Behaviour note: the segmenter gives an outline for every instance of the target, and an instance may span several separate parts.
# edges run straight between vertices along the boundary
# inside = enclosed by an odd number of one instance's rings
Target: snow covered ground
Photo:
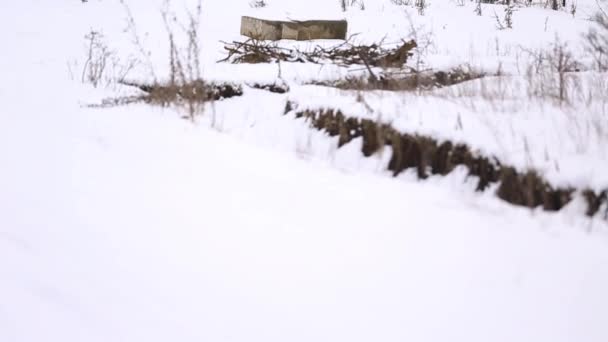
[[[275,132],[283,123],[277,118],[288,100],[294,101],[304,108],[336,108],[353,117],[363,117],[390,123],[404,132],[417,132],[442,140],[451,140],[465,143],[481,154],[495,157],[521,171],[536,170],[554,187],[586,189],[600,192],[608,188],[608,148],[608,98],[608,73],[595,71],[592,56],[586,51],[583,36],[593,25],[588,19],[597,9],[596,1],[579,1],[575,16],[565,11],[552,11],[537,7],[518,7],[513,16],[513,29],[498,30],[495,15],[503,20],[504,5],[482,5],[483,16],[474,15],[474,3],[458,6],[456,1],[430,3],[423,17],[412,6],[397,6],[388,1],[367,1],[365,11],[354,8],[342,13],[338,2],[269,2],[265,8],[251,8],[248,1],[232,0],[220,2],[210,1],[205,3],[201,20],[202,72],[206,79],[241,83],[276,82],[279,75],[293,90],[280,98],[245,89],[247,99],[216,105],[216,116],[200,119],[223,122],[223,130],[242,136],[256,136],[252,143],[267,139],[269,127]],[[243,64],[215,63],[226,56],[222,41],[242,40],[238,31],[241,14],[270,18],[317,18],[318,8],[324,8],[321,18],[348,18],[349,32],[355,42],[364,43],[380,42],[397,43],[404,39],[415,38],[424,48],[409,61],[410,66],[422,69],[433,68],[445,70],[463,65],[472,70],[502,77],[489,77],[423,96],[416,94],[369,92],[363,96],[373,111],[359,101],[360,92],[304,85],[309,83],[367,74],[366,68],[295,63],[267,64]],[[126,24],[125,7],[118,2],[93,1],[85,6],[72,5],[69,15],[80,29],[69,32],[68,36],[82,44],[72,44],[65,48],[71,76],[78,81],[84,62],[85,48],[84,33],[93,30],[104,34],[103,40],[124,64],[133,57],[144,61],[126,75],[129,80],[149,82],[168,78],[168,46],[166,29],[160,13],[165,9],[181,23],[187,21],[186,9],[193,11],[192,1],[175,2],[168,6],[160,2],[127,1],[136,27],[136,33]],[[536,69],[539,55],[559,48],[570,54],[576,68],[585,72],[566,75],[566,101],[555,101],[559,87],[555,75],[546,76],[546,70],[529,74],[530,69]],[[309,49],[318,44],[333,46],[336,41],[318,42],[281,42],[282,46]],[[101,102],[101,98],[117,94],[100,92],[86,99],[91,103]],[[274,145],[290,145],[294,139],[288,137],[270,142]],[[254,120],[259,123],[261,115],[266,117],[266,126],[247,126]],[[110,69],[108,76],[122,76],[121,70]],[[134,33],[138,35],[144,53],[133,41]],[[256,106],[241,105],[255,97]],[[179,45],[180,27],[174,24]],[[323,154],[317,157],[326,159],[332,157]],[[297,139],[309,139],[298,134]]]
[[[279,95],[246,88],[245,96],[215,103],[194,123],[181,119],[175,110],[139,105],[99,109],[84,106],[102,98],[130,91],[114,85],[95,89],[79,81],[85,50],[83,36],[91,29],[102,29],[112,49],[134,49],[124,29],[124,9],[116,2],[41,1],[27,0],[0,4],[0,40],[5,44],[0,59],[0,341],[6,341],[491,341],[604,341],[608,339],[608,224],[601,217],[585,218],[579,197],[558,214],[513,207],[497,199],[490,190],[476,194],[464,171],[419,182],[410,173],[393,180],[379,166],[384,155],[364,160],[354,142],[337,151],[334,141],[281,113],[288,97],[315,105],[326,93],[336,97],[330,103],[352,107],[351,94],[297,84],[303,79],[324,73],[315,66],[286,65],[282,72],[293,86],[291,94]],[[238,11],[251,12],[246,1],[207,1],[202,41],[218,48],[218,54],[205,55],[205,74],[217,79],[248,80],[277,77],[275,66],[237,66],[213,64],[221,52],[217,40],[238,39]],[[150,49],[165,52],[166,45],[157,7],[147,0],[128,2]],[[606,170],[604,140],[589,142],[579,164],[591,162],[576,182],[601,185]],[[550,147],[551,157],[567,165],[578,155],[570,150],[559,115],[548,142],[561,142],[564,148]],[[440,8],[436,0],[423,19],[436,23],[454,17],[454,26],[465,19],[444,12],[462,10],[452,2]],[[386,96],[367,98],[381,108],[427,100]],[[428,133],[442,121],[433,115],[410,114]],[[396,15],[390,5],[368,4],[369,13]],[[371,24],[364,11],[346,13],[360,27]],[[559,13],[570,26],[583,30],[587,22]],[[152,59],[160,76],[166,59],[159,52]],[[446,52],[443,62],[460,64],[459,52]],[[273,1],[267,10],[291,8],[292,2]],[[478,143],[494,154],[502,151],[484,139]],[[528,117],[517,111],[523,122],[543,121],[542,115]],[[432,107],[450,101],[447,95],[433,98]],[[547,17],[551,13],[532,8],[517,14],[534,13]],[[503,150],[504,156],[516,162],[522,156]],[[449,134],[448,125],[436,127],[436,135]],[[327,9],[328,15],[339,15],[338,5]],[[463,119],[480,114],[461,111]],[[513,120],[516,129],[526,129],[525,124]],[[142,68],[133,77],[149,77]],[[533,136],[538,123],[524,133]],[[378,20],[379,25],[391,26],[390,20]],[[511,120],[488,115],[485,120]],[[573,180],[567,172],[554,176]],[[455,138],[469,139],[458,131]]]

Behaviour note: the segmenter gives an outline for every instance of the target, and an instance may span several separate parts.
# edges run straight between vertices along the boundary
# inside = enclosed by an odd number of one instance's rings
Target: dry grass
[[[119,81],[124,79],[139,63],[136,59],[130,57],[124,60],[120,58],[116,52],[110,49],[102,32],[94,30],[89,30],[91,31],[84,36],[86,49],[86,57],[80,71],[80,78],[81,82],[90,84],[94,87],[104,86],[109,87]],[[72,79],[75,79],[75,70],[79,67],[77,61],[73,65],[68,63],[68,70]]]
[[[202,11],[202,1],[199,0],[193,10],[187,10],[187,16],[185,21],[180,21],[175,13],[171,9],[171,0],[165,0],[161,12],[166,32],[169,49],[167,53],[169,68],[169,74],[165,77],[168,81],[160,82],[150,58],[151,53],[145,48],[143,42],[140,38],[134,18],[128,6],[124,0],[120,0],[125,10],[127,18],[127,31],[132,35],[132,42],[139,52],[140,56],[140,63],[147,66],[149,77],[154,80],[152,84],[143,84],[128,81],[123,77],[114,81],[121,84],[136,87],[145,92],[141,95],[119,98],[107,99],[102,102],[102,107],[128,104],[138,102],[142,102],[162,106],[174,106],[185,110],[189,119],[194,120],[196,116],[203,114],[206,102],[242,95],[242,87],[237,85],[225,83],[209,83],[202,78],[200,58],[202,53],[199,42],[200,34],[200,22]],[[91,75],[97,75],[104,65],[103,63],[90,64],[91,65],[100,65],[94,68],[89,67]],[[99,49],[97,42],[99,35],[92,35],[90,38],[92,47]]]
[[[586,50],[593,58],[597,68],[602,71],[608,71],[608,14],[600,6],[600,11],[592,18],[597,25],[584,35],[584,37],[586,44]]]
[[[154,103],[165,105],[167,100],[177,104],[181,104],[186,108],[191,121],[198,114],[202,114],[204,107],[204,103],[208,101],[208,87],[201,77],[199,33],[202,5],[201,0],[198,1],[194,12],[189,10],[186,24],[178,22],[177,16],[170,12],[170,0],[165,0],[164,6],[161,13],[169,41],[169,64],[170,68],[169,83],[165,85],[157,85],[149,95]],[[176,42],[176,27],[180,28],[186,39],[186,46],[179,46]]]
[[[110,98],[103,100],[101,104],[97,105],[92,105],[89,107],[111,107],[136,103],[145,103],[165,107],[187,108],[193,103],[201,106],[208,102],[220,100],[243,95],[243,90],[241,85],[230,83],[224,83],[195,81],[191,83],[177,85],[168,83],[142,84],[134,82],[125,81],[121,81],[120,84],[136,88],[142,91],[143,94],[124,97]],[[187,118],[193,119],[189,112]]]

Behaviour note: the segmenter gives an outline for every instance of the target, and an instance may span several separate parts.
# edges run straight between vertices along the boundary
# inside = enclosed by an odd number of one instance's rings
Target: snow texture
[[[356,140],[338,150],[335,140],[282,113],[287,99],[297,100],[303,106],[338,106],[354,116],[377,116],[403,130],[463,141],[482,151],[500,156],[518,167],[537,167],[554,183],[606,187],[606,137],[568,129],[572,124],[591,122],[595,114],[519,97],[514,102],[525,102],[511,111],[477,98],[475,109],[441,92],[424,97],[376,92],[365,97],[376,112],[364,112],[352,93],[303,84],[306,80],[350,74],[347,69],[327,66],[282,65],[283,78],[292,86],[290,94],[280,95],[246,87],[243,97],[213,103],[195,123],[180,119],[178,110],[140,104],[102,109],[85,106],[106,97],[134,92],[111,82],[97,89],[80,82],[86,51],[84,36],[92,29],[102,31],[108,44],[122,58],[137,52],[125,27],[125,9],[116,1],[4,1],[0,6],[0,40],[4,45],[0,63],[0,341],[468,341],[573,341],[602,342],[608,340],[608,224],[600,217],[586,218],[580,197],[556,214],[514,207],[496,199],[491,189],[477,194],[465,170],[419,182],[410,172],[393,179],[382,168],[389,153],[363,158]],[[491,5],[484,6],[485,16],[477,18],[469,1],[461,8],[453,2],[433,1],[423,17],[408,9],[413,21],[433,31],[436,49],[425,62],[435,66],[457,65],[477,57],[478,67],[489,71],[500,62],[519,79],[512,56],[492,55],[494,38],[505,48],[527,43],[531,47],[552,44],[556,31],[574,46],[587,25],[583,11],[594,3],[580,1],[577,17],[536,8],[518,10],[513,31],[496,31]],[[222,54],[220,41],[238,39],[238,16],[257,12],[244,0],[208,0],[203,7],[204,74],[211,79],[242,81],[276,80],[276,65],[216,65]],[[388,39],[407,37],[410,28],[402,9],[384,1],[366,1],[366,10],[340,11],[336,1],[268,1],[267,15],[324,15],[329,18],[346,17],[362,40],[374,40],[388,32]],[[160,15],[161,1],[127,1],[159,78],[165,76],[167,43]],[[129,75],[138,80],[151,79],[143,64]],[[453,129],[458,114],[462,119],[463,131]],[[519,149],[527,138],[529,160]],[[177,0],[171,6],[179,11],[187,7]],[[551,161],[559,163],[559,171],[551,168]]]

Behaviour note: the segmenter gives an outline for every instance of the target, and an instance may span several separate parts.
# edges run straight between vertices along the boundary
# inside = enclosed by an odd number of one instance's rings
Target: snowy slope
[[[518,7],[513,16],[513,29],[498,30],[495,15],[502,19],[505,5],[483,5],[483,16],[475,16],[473,2],[460,7],[455,1],[431,3],[423,16],[410,6],[396,6],[388,1],[368,1],[364,12],[354,7],[343,13],[337,4],[322,1],[309,3],[282,1],[269,2],[266,8],[251,8],[248,1],[206,2],[201,19],[202,73],[208,80],[276,83],[278,76],[291,86],[292,92],[279,99],[265,96],[252,107],[232,103],[219,105],[218,117],[226,116],[223,129],[239,135],[266,136],[268,130],[244,124],[261,111],[272,113],[270,120],[277,128],[283,124],[276,118],[284,108],[275,104],[292,100],[307,108],[339,108],[347,115],[388,122],[404,132],[429,135],[439,140],[450,140],[467,143],[477,153],[497,158],[521,171],[536,170],[554,187],[588,189],[598,192],[608,189],[608,147],[608,125],[605,94],[608,90],[607,73],[593,71],[592,57],[585,51],[582,36],[593,25],[588,19],[597,6],[594,0],[579,1],[575,16],[565,11],[552,11],[537,7]],[[489,77],[425,96],[376,92],[364,94],[365,99],[375,109],[371,113],[359,102],[360,92],[344,92],[329,88],[300,86],[309,83],[367,74],[366,68],[295,63],[240,65],[215,62],[227,56],[222,43],[242,39],[238,31],[241,14],[272,18],[292,19],[297,12],[297,19],[316,18],[346,18],[349,22],[349,33],[357,43],[385,41],[388,45],[413,37],[426,47],[409,60],[410,67],[443,69],[464,65],[473,70],[491,75],[498,74],[509,77]],[[124,61],[138,56],[145,61],[127,75],[130,80],[150,82],[167,78],[169,44],[161,13],[164,9],[183,22],[193,7],[177,2],[168,7],[161,1],[127,1],[146,57],[133,42],[133,32],[126,23],[125,5],[95,1],[84,6],[73,4],[69,15],[79,29],[70,32],[71,41],[84,41],[83,34],[92,30],[102,32],[108,45]],[[557,46],[566,48],[579,68],[588,73],[567,75],[567,106],[551,98],[556,92],[555,76],[526,75],[528,70],[535,67],[535,54],[552,50]],[[84,63],[85,47],[71,44],[65,49],[73,76],[77,80]],[[317,42],[280,42],[280,46],[310,49],[318,44],[333,46],[335,41]],[[532,95],[538,82],[547,84],[545,98]],[[93,103],[113,94],[104,93],[87,99]],[[275,145],[289,145],[292,138],[271,142]],[[462,122],[463,130],[453,129],[458,121]]]
[[[81,83],[68,66],[83,51],[82,38],[90,27],[108,21],[120,32],[122,17],[111,15],[122,8],[116,3],[23,1],[0,4],[0,39],[9,47],[0,54],[0,244],[0,341],[404,341],[605,341],[608,337],[608,246],[606,221],[583,217],[577,200],[562,212],[552,214],[513,207],[496,199],[491,193],[475,194],[462,172],[420,183],[407,175],[393,180],[376,169],[374,160],[361,160],[354,146],[334,154],[338,168],[324,157],[334,141],[314,132],[305,134],[305,125],[280,115],[284,97],[248,89],[248,96],[215,104],[217,123],[210,129],[211,111],[195,124],[180,119],[174,110],[138,105],[95,110],[82,105],[119,92],[120,88],[94,89]],[[143,16],[157,11],[143,1],[133,5],[132,11]],[[209,7],[226,8],[228,1],[210,1]],[[237,107],[241,110],[232,118],[227,114]]]

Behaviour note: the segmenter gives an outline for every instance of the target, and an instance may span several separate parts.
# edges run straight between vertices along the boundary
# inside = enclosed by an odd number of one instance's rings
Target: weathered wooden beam
[[[263,40],[278,40],[283,39],[302,40],[325,39],[346,39],[347,29],[347,21],[343,20],[320,20],[298,21],[282,21],[266,20],[245,16],[243,16],[241,22],[241,34],[251,38]]]

